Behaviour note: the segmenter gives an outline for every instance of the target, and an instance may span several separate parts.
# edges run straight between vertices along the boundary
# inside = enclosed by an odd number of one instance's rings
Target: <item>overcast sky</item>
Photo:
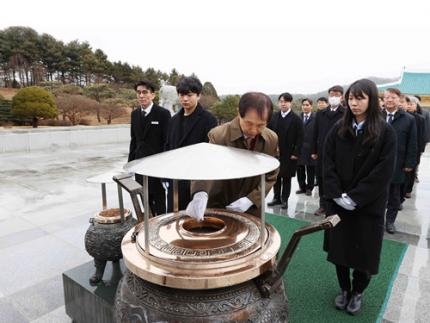
[[[107,55],[110,61],[121,61],[144,68],[152,67],[168,73],[175,67],[182,74],[196,73],[203,82],[211,80],[219,94],[239,94],[252,90],[275,94],[287,91],[295,93],[310,93],[326,89],[335,83],[344,84],[366,76],[399,77],[403,68],[430,70],[430,0],[391,1],[386,0],[358,1],[332,0],[315,1],[235,0],[188,0],[114,1],[76,0],[72,1],[24,0],[18,1],[2,1],[0,13],[0,30],[12,26],[28,26],[40,33],[47,33],[64,42],[73,40],[88,41],[93,49],[101,48]]]

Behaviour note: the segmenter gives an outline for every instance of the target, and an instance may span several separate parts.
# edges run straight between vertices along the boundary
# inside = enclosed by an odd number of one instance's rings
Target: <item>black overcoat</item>
[[[130,161],[152,155],[163,151],[166,143],[169,124],[171,117],[170,112],[164,108],[154,104],[149,114],[142,119],[140,108],[136,108],[131,114],[131,137],[128,160]]]
[[[217,125],[217,120],[211,113],[206,111],[199,103],[194,112],[189,117],[186,128],[182,130],[182,123],[184,116],[184,110],[182,107],[172,118],[169,126],[166,150],[171,150],[195,144],[209,141],[208,132]],[[178,181],[178,187],[179,209],[182,210],[186,208],[191,199],[190,192],[190,181]],[[172,185],[169,185],[168,196],[168,211],[172,211],[173,199],[173,192]],[[181,164],[176,166],[181,167]]]
[[[337,121],[342,118],[345,111],[345,107],[339,106],[333,113],[330,106],[325,109],[317,112],[315,117],[314,134],[312,145],[312,154],[318,154],[316,173],[317,175],[322,176],[322,165],[324,149],[323,150],[325,140],[328,133]]]
[[[307,123],[303,123],[304,127],[304,135],[303,142],[301,150],[300,157],[297,164],[300,165],[305,165],[314,166],[316,165],[316,161],[311,158],[312,148],[312,143],[314,135],[315,119],[315,113],[311,113],[310,116],[306,122]],[[301,113],[300,116],[303,121],[303,113]]]
[[[342,220],[334,228],[326,231],[324,248],[328,253],[327,259],[332,263],[376,274],[378,270],[384,230],[384,217],[388,194],[388,189],[394,170],[396,146],[396,137],[392,127],[381,120],[381,125],[384,129],[378,141],[372,145],[363,142],[363,134],[356,136],[352,134],[342,137],[338,133],[340,122],[334,126],[329,133],[324,147],[323,174],[324,192],[327,199],[327,215],[338,214]],[[336,204],[332,199],[340,197],[342,193],[346,193],[357,205],[355,211],[348,211]]]
[[[419,155],[425,151],[426,142],[425,133],[425,117],[424,117],[416,112],[412,113],[409,113],[415,118],[417,130],[417,154],[419,159]],[[419,160],[418,158],[417,161],[417,165]]]
[[[414,117],[408,113],[400,109],[395,114],[391,125],[394,129],[397,136],[397,156],[395,170],[392,180],[392,184],[401,184],[405,182],[405,173],[402,168],[414,168],[417,164],[417,132],[416,123]],[[386,119],[387,113],[384,109],[383,115]]]
[[[297,160],[289,159],[293,155],[299,157],[303,140],[303,123],[299,116],[291,110],[285,118],[283,119],[280,111],[273,114],[268,127],[278,135],[278,139],[280,164],[280,168],[278,176],[287,177],[294,177],[296,172]]]
[[[430,142],[430,111],[425,109],[426,108],[418,107],[417,108],[417,113],[423,117],[425,119],[424,126],[423,134],[425,142],[426,143]]]

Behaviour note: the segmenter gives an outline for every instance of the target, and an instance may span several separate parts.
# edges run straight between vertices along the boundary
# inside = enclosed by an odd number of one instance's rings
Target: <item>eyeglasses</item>
[[[143,94],[144,95],[149,95],[147,94],[152,93],[148,90],[141,90],[143,91],[138,90],[135,92],[139,95]]]

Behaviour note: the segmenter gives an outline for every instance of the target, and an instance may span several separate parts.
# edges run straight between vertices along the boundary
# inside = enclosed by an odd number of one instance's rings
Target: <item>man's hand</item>
[[[201,191],[194,194],[193,198],[189,203],[186,209],[185,214],[186,214],[195,219],[198,221],[204,220],[203,219],[206,208],[208,200],[208,194],[205,192]]]
[[[318,158],[318,154],[311,154],[311,158],[314,160],[317,160]]]
[[[292,160],[298,160],[298,157],[294,155],[291,155],[290,158]]]
[[[243,197],[239,199],[226,206],[226,209],[239,212],[246,212],[253,204],[253,202],[246,197]]]
[[[408,167],[402,169],[404,170],[402,171],[406,172],[410,172],[414,169],[412,168],[406,168]]]

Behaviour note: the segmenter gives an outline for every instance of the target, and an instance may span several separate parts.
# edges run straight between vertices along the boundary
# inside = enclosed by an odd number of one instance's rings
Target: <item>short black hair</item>
[[[144,86],[153,93],[157,90],[157,88],[155,84],[148,80],[139,80],[134,86],[134,90],[137,91],[137,87],[140,86]]]
[[[317,99],[317,103],[318,101],[322,101],[328,104],[328,99],[325,97],[320,97]]]
[[[421,96],[417,95],[413,95],[418,99],[421,103]]]
[[[176,88],[178,94],[185,94],[192,93],[201,94],[203,86],[199,79],[195,77],[191,76],[189,77],[185,77],[183,78],[177,83]]]
[[[336,86],[331,86],[333,87],[329,88],[328,93],[330,93],[332,91],[336,92],[340,92],[343,96],[344,91],[343,87],[339,85],[334,85]]]
[[[302,105],[306,100],[311,106],[313,103],[313,101],[311,99],[307,98],[303,98],[301,101]]]
[[[281,94],[280,94],[278,98],[278,102],[282,97],[285,101],[289,102],[292,102],[293,101],[293,97],[290,93],[286,92]]]
[[[270,121],[273,110],[273,105],[272,101],[269,96],[263,93],[259,92],[249,92],[242,95],[239,102],[239,115],[243,118],[249,110],[254,109],[257,113],[263,120],[265,110],[268,112],[267,118],[267,122]]]
[[[384,91],[387,92],[389,92],[398,96],[399,98],[402,94],[401,91],[399,89],[395,88],[388,88]]]

